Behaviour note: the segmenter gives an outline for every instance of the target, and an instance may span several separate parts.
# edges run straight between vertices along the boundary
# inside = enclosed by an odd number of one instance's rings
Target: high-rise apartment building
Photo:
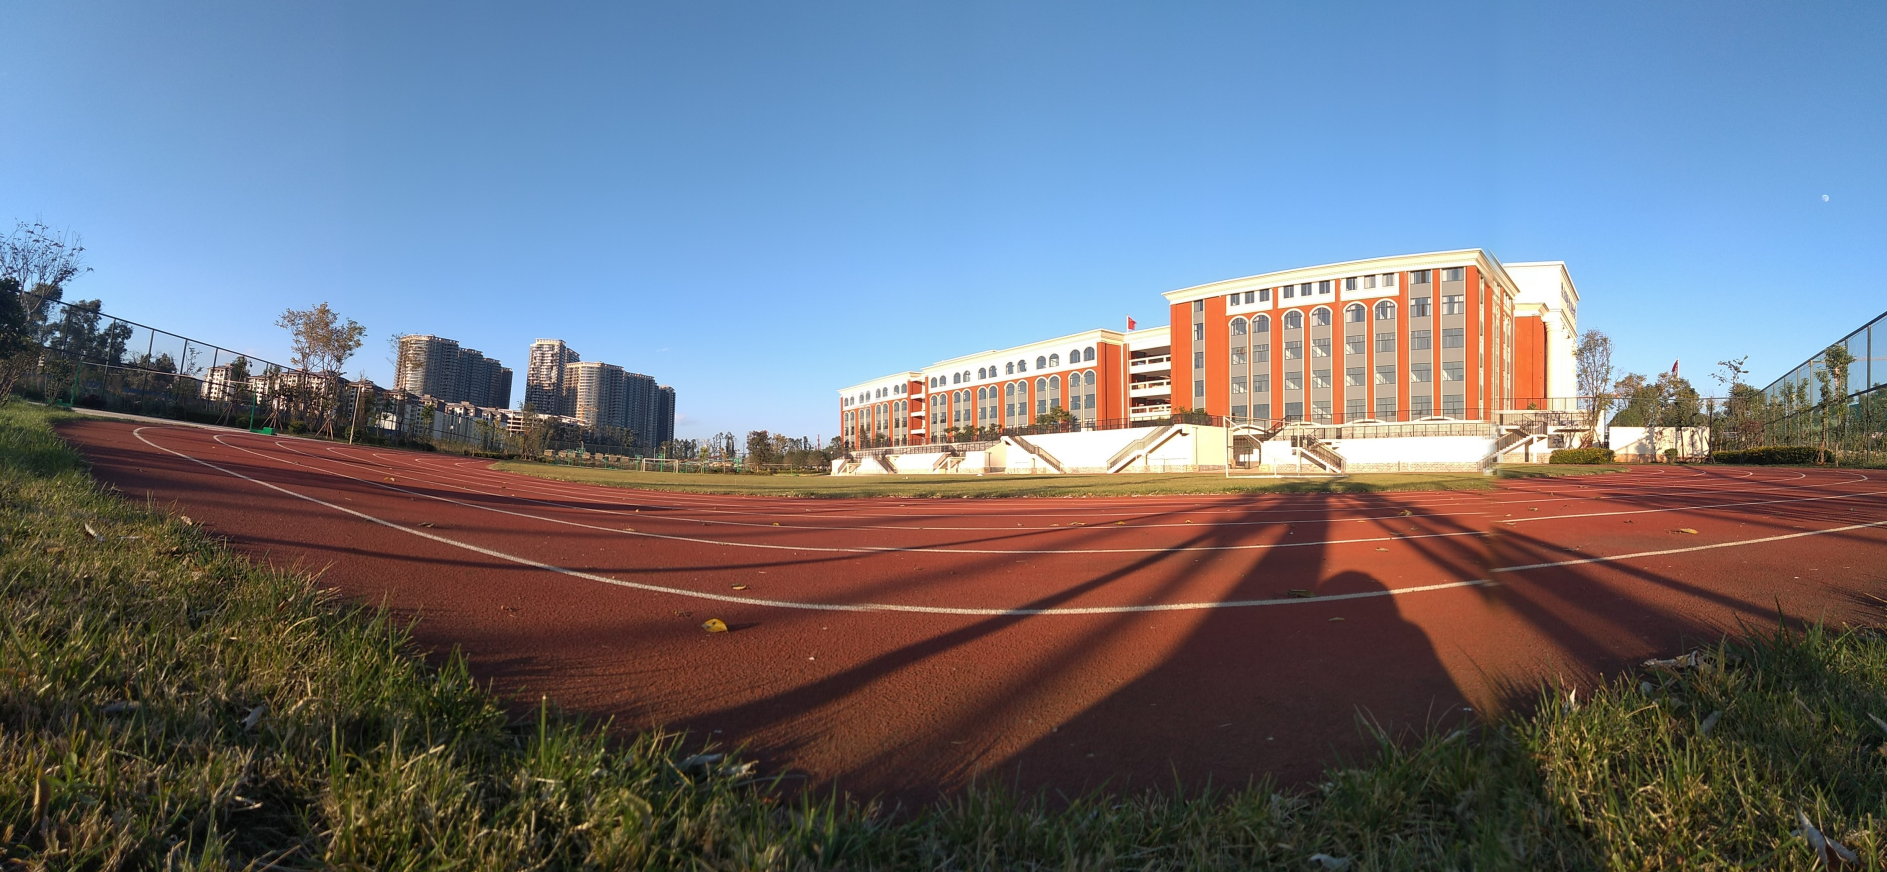
[[[591,428],[620,428],[631,432],[636,449],[650,453],[673,438],[675,393],[672,387],[658,385],[653,378],[643,374],[628,372],[616,365],[599,362],[579,362],[566,365],[563,379],[573,416]]]
[[[655,434],[654,447],[658,448],[674,439],[675,408],[676,394],[674,388],[661,385],[658,389],[658,398],[653,425]]]
[[[582,361],[580,355],[560,339],[538,339],[531,346],[527,374],[525,401],[538,413],[571,416],[576,416],[575,397],[566,384],[566,366]]]
[[[484,407],[503,408],[509,405],[513,370],[473,349],[462,348],[457,341],[432,335],[408,335],[400,341],[394,388],[414,394],[431,396],[449,403],[467,402]]]

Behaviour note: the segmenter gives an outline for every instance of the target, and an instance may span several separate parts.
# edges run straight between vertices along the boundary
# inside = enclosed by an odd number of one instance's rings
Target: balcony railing
[[[1130,370],[1165,368],[1170,368],[1171,358],[1170,354],[1156,357],[1134,359],[1130,361]]]
[[[1139,382],[1130,384],[1130,395],[1136,396],[1166,394],[1171,394],[1171,380],[1161,380],[1159,381]]]

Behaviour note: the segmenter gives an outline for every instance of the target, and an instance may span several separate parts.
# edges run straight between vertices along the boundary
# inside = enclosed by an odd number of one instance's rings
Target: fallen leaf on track
[[[245,717],[242,722],[243,729],[246,731],[252,731],[256,729],[269,707],[264,703],[253,708]]]
[[[1327,620],[1330,622],[1340,622],[1345,621],[1345,618],[1338,616],[1336,617],[1332,617]]]
[[[1379,552],[1386,552],[1390,549],[1383,547],[1377,547],[1375,550]]]
[[[711,618],[701,624],[702,629],[709,633],[721,633],[728,632],[728,627],[725,622],[717,618]]]
[[[1412,516],[1412,511],[1406,509],[1399,512],[1399,516],[1404,517]]]
[[[744,584],[734,584],[731,589],[738,590],[744,590],[748,589],[748,585]]]
[[[1692,528],[1677,528],[1674,532],[1686,534],[1697,535],[1698,531]]]
[[[1299,598],[1307,598],[1312,595],[1310,591],[1306,589],[1289,589],[1288,594],[1289,596]]]
[[[185,526],[192,526],[195,524],[189,516],[185,515],[180,517],[181,523]]]

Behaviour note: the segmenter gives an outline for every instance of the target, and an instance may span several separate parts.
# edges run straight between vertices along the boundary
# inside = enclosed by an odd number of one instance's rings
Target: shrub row
[[[1552,452],[1548,461],[1555,464],[1605,464],[1614,462],[1614,451],[1608,448],[1598,447],[1589,447],[1585,448],[1561,449]]]
[[[1711,457],[1715,462],[1729,464],[1785,465],[1806,465],[1830,463],[1834,460],[1833,453],[1821,448],[1805,446],[1766,446],[1744,450],[1724,450],[1715,452]]]

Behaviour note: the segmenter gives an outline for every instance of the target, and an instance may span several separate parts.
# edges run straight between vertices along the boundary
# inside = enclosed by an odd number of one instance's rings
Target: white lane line
[[[214,438],[221,445],[273,461],[418,498],[423,498],[492,513],[620,535],[723,547],[825,553],[877,554],[884,553],[989,554],[1005,555],[1122,554],[1261,550],[1329,545],[1493,535],[1490,531],[1469,530],[1450,532],[1342,539],[1309,540],[1300,542],[1232,545],[1090,549],[986,549],[922,546],[814,546],[740,542],[609,527],[477,504],[283,460],[227,442],[220,436]],[[659,522],[660,519],[613,510],[564,505],[530,498],[472,490],[468,487],[450,485],[480,495],[525,501],[557,508]],[[315,456],[294,452],[313,461]],[[823,528],[801,528],[815,533]]]
[[[1073,616],[1207,610],[1326,603],[1404,595],[1493,584],[1484,578],[1395,589],[1294,598],[1238,600],[1116,606],[1028,608],[969,608],[877,603],[812,603],[717,594],[630,581],[566,568],[487,548],[399,524],[275,485],[153,443],[142,435],[146,427],[138,427],[133,435],[150,446],[230,476],[404,533],[518,565],[628,589],[744,605],[804,610],[843,612],[886,612],[964,616]],[[1830,529],[1660,551],[1495,568],[1490,573],[1506,573],[1717,549],[1887,526],[1887,520]]]

